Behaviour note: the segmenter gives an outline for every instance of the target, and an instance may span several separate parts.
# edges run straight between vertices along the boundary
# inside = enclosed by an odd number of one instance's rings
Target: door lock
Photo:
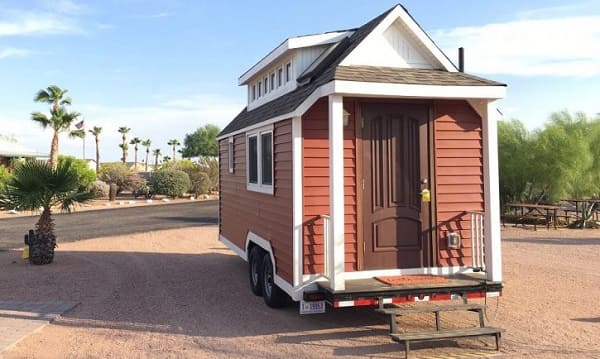
[[[431,194],[430,190],[426,188],[427,189],[423,189],[420,193],[423,202],[431,202]]]

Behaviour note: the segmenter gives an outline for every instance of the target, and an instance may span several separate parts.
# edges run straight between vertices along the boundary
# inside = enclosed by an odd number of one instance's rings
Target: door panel
[[[364,104],[362,108],[363,120],[362,130],[363,152],[363,211],[364,269],[403,268],[412,268],[424,266],[424,244],[429,242],[429,204],[421,202],[420,192],[422,179],[428,178],[428,107],[423,105],[402,105]]]

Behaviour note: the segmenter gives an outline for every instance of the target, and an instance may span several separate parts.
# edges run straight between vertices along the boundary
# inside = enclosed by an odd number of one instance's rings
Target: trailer
[[[480,298],[501,296],[502,287],[497,140],[497,100],[505,96],[507,85],[464,73],[462,59],[457,68],[400,4],[358,28],[287,38],[239,78],[239,85],[247,87],[248,105],[218,134],[220,171],[219,240],[248,263],[249,288],[272,308],[284,306],[291,300],[300,302],[301,313],[324,312],[326,303],[332,308],[372,305],[384,311],[388,304],[441,300]]]

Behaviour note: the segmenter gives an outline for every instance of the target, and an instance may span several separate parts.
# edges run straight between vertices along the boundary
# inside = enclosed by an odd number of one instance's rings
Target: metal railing
[[[479,268],[485,271],[485,260],[484,255],[485,251],[484,244],[484,213],[475,211],[466,211],[470,215],[471,229],[471,234],[472,266],[475,268]]]

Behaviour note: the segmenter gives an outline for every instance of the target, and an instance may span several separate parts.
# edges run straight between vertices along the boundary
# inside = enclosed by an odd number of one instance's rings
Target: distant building
[[[10,167],[14,159],[18,159],[25,158],[42,159],[47,160],[50,156],[48,152],[38,152],[21,145],[20,144],[5,140],[0,138],[0,165],[3,165],[7,167]]]

